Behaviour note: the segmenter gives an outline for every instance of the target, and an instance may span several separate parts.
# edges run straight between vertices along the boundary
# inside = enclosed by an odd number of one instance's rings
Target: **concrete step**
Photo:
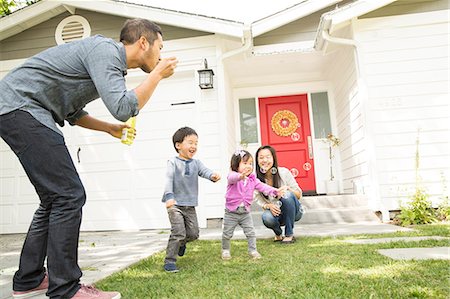
[[[366,207],[368,204],[367,198],[363,195],[355,195],[349,194],[347,195],[323,196],[304,196],[301,201],[303,205],[307,208],[311,209],[322,208],[332,208],[355,207]]]
[[[306,211],[305,215],[298,223],[305,224],[338,223],[372,222],[381,222],[375,214],[367,205],[367,201],[366,197],[359,195],[338,195],[336,196],[310,196],[302,198],[302,203]],[[261,216],[263,212],[259,206],[255,205],[252,208],[252,216],[255,226],[263,226]]]

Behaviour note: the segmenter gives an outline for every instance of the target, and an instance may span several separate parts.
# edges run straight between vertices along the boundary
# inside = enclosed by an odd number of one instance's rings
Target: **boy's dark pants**
[[[177,259],[178,253],[180,246],[184,245],[188,242],[198,239],[199,235],[199,230],[197,217],[195,207],[191,206],[179,206],[175,205],[168,209],[168,213],[171,226],[171,235],[170,235],[166,252],[165,264],[170,263],[175,263]]]
[[[80,289],[79,280],[82,274],[77,262],[78,258],[78,243],[82,212],[82,207],[86,201],[85,191],[66,146],[63,136],[43,125],[26,112],[19,110],[15,110],[0,116],[0,135],[9,146],[19,159],[28,177],[40,198],[40,204],[34,215],[21,252],[19,269],[15,274],[13,280],[13,290],[18,291],[26,291],[37,287],[43,279],[45,274],[44,261],[47,256],[49,283],[47,295],[52,298],[70,298]]]

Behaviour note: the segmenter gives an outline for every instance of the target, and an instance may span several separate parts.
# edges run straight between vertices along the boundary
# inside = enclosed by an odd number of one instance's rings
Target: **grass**
[[[264,258],[255,261],[248,258],[246,240],[232,240],[232,261],[222,261],[220,257],[221,247],[220,241],[197,241],[188,244],[186,255],[178,259],[179,273],[165,273],[162,267],[165,253],[161,252],[99,282],[97,286],[102,289],[120,291],[123,299],[168,298],[450,298],[450,262],[442,260],[416,260],[408,261],[394,260],[376,253],[378,249],[417,247],[449,246],[448,240],[431,240],[415,242],[397,242],[384,244],[356,245],[343,242],[345,239],[432,235],[450,237],[450,224],[415,226],[416,232],[409,232],[374,235],[362,235],[333,238],[329,237],[301,237],[293,245],[282,245],[267,239],[257,241],[258,249]]]

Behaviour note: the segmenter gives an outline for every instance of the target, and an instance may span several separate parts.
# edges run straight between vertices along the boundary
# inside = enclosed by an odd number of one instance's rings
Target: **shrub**
[[[437,218],[442,221],[450,221],[450,207],[449,200],[448,196],[446,196],[439,205],[437,209],[436,214]]]
[[[411,197],[411,201],[405,206],[401,206],[401,212],[397,216],[399,223],[403,226],[432,223],[437,221],[433,207],[432,209],[432,204],[424,190],[417,188],[415,194]]]

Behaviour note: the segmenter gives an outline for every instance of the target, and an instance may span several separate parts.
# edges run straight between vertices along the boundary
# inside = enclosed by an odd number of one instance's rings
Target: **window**
[[[239,99],[239,109],[240,123],[241,143],[245,144],[252,143],[257,143],[258,141],[257,121],[255,99],[253,98],[248,98],[244,99]]]
[[[327,92],[321,92],[317,93],[312,93],[311,96],[312,110],[313,114],[315,139],[326,138],[329,133],[331,133],[331,125],[329,108],[328,97]]]

